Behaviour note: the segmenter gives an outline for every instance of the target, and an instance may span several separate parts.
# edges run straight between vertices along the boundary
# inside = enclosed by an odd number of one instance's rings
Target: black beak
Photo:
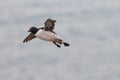
[[[56,22],[56,20],[53,20],[53,22]]]
[[[30,32],[30,30],[27,31]]]

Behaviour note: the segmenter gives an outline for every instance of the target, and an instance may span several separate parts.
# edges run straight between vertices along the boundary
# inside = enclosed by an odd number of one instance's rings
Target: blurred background
[[[0,0],[0,57],[0,80],[120,80],[120,0]],[[63,46],[61,48],[57,48],[54,44],[37,39],[32,40],[28,43],[22,43],[23,39],[28,35],[27,31],[31,26],[42,27],[44,26],[44,21],[49,18],[57,20],[56,27],[55,25],[55,30],[65,41],[70,43],[72,45],[67,48]]]

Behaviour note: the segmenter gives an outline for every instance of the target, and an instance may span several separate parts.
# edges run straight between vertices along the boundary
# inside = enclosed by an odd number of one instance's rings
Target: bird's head
[[[31,28],[27,31],[33,33],[35,34],[39,29],[38,28],[33,26],[34,27],[29,27]]]

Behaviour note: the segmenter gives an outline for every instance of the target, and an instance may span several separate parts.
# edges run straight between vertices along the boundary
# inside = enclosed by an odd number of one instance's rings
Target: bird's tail
[[[54,41],[60,44],[62,44],[62,40],[61,39],[57,39]]]

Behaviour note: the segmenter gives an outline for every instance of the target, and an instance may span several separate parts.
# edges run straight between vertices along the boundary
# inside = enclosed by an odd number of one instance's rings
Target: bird
[[[70,46],[70,44],[66,42],[63,41],[58,34],[57,35],[55,31],[53,31],[55,27],[54,28],[55,24],[56,20],[55,20],[48,18],[44,23],[45,26],[40,28],[38,28],[34,26],[30,27],[28,31],[29,32],[30,32],[28,36],[23,40],[23,43],[25,43],[32,40],[32,39],[37,38],[42,39],[40,40],[48,41],[53,43],[58,47],[60,48],[62,44],[66,47]]]

